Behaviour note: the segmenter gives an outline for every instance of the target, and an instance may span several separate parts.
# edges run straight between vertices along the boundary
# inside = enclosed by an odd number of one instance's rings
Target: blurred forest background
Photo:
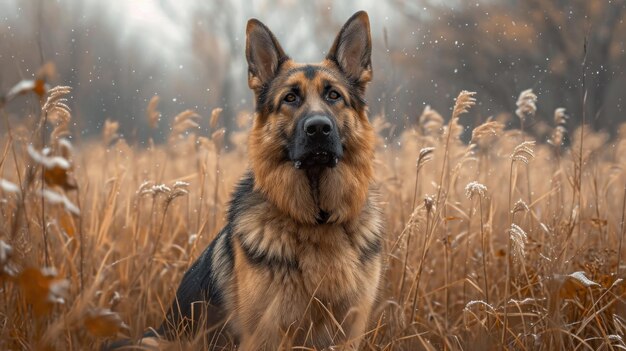
[[[518,121],[500,112],[515,110],[515,102],[520,91],[530,88],[539,96],[538,117],[527,125],[526,129],[544,141],[555,107],[565,107],[573,125],[579,124],[585,108],[586,120],[596,129],[612,130],[619,122],[625,121],[626,61],[626,0],[552,0],[436,1],[370,0],[354,2],[275,0],[252,1],[97,0],[0,0],[0,95],[22,79],[33,77],[43,62],[53,62],[58,70],[52,84],[73,86],[70,104],[74,112],[75,134],[84,138],[99,132],[107,118],[118,121],[126,139],[139,141],[149,135],[161,141],[168,132],[169,119],[188,107],[207,117],[213,108],[223,107],[222,122],[227,129],[235,129],[235,116],[242,111],[252,112],[252,95],[247,86],[245,54],[245,22],[253,16],[270,26],[291,57],[300,61],[318,61],[323,58],[340,26],[355,10],[364,9],[370,14],[374,44],[373,62],[375,78],[368,92],[371,114],[382,114],[396,127],[389,130],[390,138],[415,121],[427,104],[444,113],[457,92],[464,89],[478,92],[475,118],[462,121],[468,126],[480,123],[492,115],[514,127]],[[160,95],[159,109],[163,114],[161,129],[153,135],[144,116],[148,101],[155,95]],[[7,108],[15,120],[30,109],[36,116],[38,105],[24,97]],[[587,101],[583,105],[583,84],[587,92]]]

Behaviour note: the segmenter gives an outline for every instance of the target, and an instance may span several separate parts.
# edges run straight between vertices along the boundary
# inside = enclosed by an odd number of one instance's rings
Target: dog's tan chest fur
[[[320,338],[332,338],[323,331],[324,326],[332,327],[331,312],[334,319],[343,319],[352,308],[359,312],[361,302],[367,301],[368,309],[375,296],[380,268],[380,257],[375,251],[380,243],[380,222],[378,211],[371,205],[366,206],[361,217],[352,223],[341,225],[328,224],[312,226],[295,224],[267,203],[260,203],[252,212],[254,216],[244,217],[234,225],[235,266],[234,295],[236,320],[241,333],[249,338],[254,334],[266,336],[294,332],[296,328],[306,329],[312,322],[323,335],[313,335],[319,345]],[[266,341],[272,345],[277,341]]]

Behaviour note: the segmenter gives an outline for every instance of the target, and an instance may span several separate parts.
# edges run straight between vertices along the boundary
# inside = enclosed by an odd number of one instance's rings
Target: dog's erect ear
[[[370,81],[372,77],[371,56],[371,40],[369,18],[366,12],[360,11],[352,16],[344,25],[337,36],[326,58],[335,62],[348,78],[362,85]]]
[[[256,90],[265,85],[274,78],[281,63],[289,59],[283,50],[275,37],[265,25],[256,19],[250,19],[247,24],[246,33],[246,56],[248,63],[248,82],[251,89]]]

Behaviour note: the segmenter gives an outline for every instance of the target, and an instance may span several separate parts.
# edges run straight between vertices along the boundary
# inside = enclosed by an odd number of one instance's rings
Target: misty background
[[[43,62],[54,62],[56,74],[50,85],[70,85],[73,89],[69,103],[73,111],[74,135],[82,139],[99,134],[106,119],[118,121],[125,138],[144,141],[147,135],[163,141],[174,116],[185,109],[193,109],[208,120],[212,108],[224,108],[220,123],[230,131],[236,128],[237,114],[253,112],[252,93],[247,86],[247,65],[245,59],[245,24],[250,17],[258,18],[273,31],[288,54],[297,61],[321,61],[341,26],[357,10],[368,10],[372,29],[374,78],[367,95],[372,115],[382,115],[395,127],[388,130],[390,138],[414,124],[427,104],[447,117],[454,99],[460,90],[477,91],[478,106],[460,121],[470,128],[493,116],[516,128],[519,122],[513,115],[517,98],[522,90],[532,88],[539,98],[537,118],[526,123],[528,131],[544,141],[553,126],[553,113],[557,107],[566,107],[571,127],[580,124],[584,109],[586,119],[594,128],[614,132],[618,124],[625,121],[626,78],[624,71],[626,60],[626,0],[564,0],[436,1],[370,0],[354,2],[277,0],[187,1],[163,0],[40,0],[0,0],[0,96],[22,79],[32,79]],[[34,97],[25,96],[11,102],[6,108],[12,121],[37,112],[38,103]],[[158,132],[150,130],[145,114],[148,102],[154,94],[160,96],[161,123]],[[588,100],[583,104],[583,80]]]

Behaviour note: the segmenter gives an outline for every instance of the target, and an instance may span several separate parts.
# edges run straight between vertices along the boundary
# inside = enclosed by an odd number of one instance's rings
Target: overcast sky
[[[251,109],[251,95],[246,84],[245,29],[247,20],[254,17],[265,23],[276,35],[287,53],[298,62],[317,62],[324,57],[341,25],[357,10],[367,10],[371,16],[372,35],[377,39],[383,36],[383,27],[391,28],[402,15],[388,3],[371,0],[355,2],[301,2],[294,0],[179,1],[175,0],[63,0],[49,1],[0,0],[0,91],[8,90],[17,80],[32,77],[41,63],[38,41],[42,41],[43,61],[54,61],[59,69],[61,83],[74,86],[75,100],[90,112],[81,128],[88,134],[100,128],[106,118],[115,118],[130,127],[142,114],[151,95],[160,95],[162,112],[172,115],[189,107],[205,115],[214,107],[230,104],[234,110]],[[233,83],[228,93],[211,84],[225,79]],[[197,40],[209,44],[199,46]],[[119,70],[117,74],[111,75],[111,70]],[[201,30],[194,38],[194,30]],[[89,61],[89,66],[80,65]]]
[[[156,54],[173,65],[179,63],[184,53],[190,51],[189,25],[194,19],[194,14],[198,9],[212,6],[210,1],[144,0],[55,0],[74,15],[79,15],[82,21],[89,22],[95,17],[105,18],[111,31],[115,31],[120,46],[142,46],[146,51],[146,57]],[[311,15],[306,5],[301,7],[297,0],[283,0],[279,9],[274,6],[277,1],[258,0],[248,1],[235,0],[229,3],[238,15],[228,19],[243,35],[247,18],[256,17],[266,24],[277,34],[286,50],[296,59],[306,61],[319,60],[323,54],[315,45],[306,45],[306,38],[321,19]],[[373,14],[372,33],[375,37],[382,35],[382,27],[393,26],[396,10],[387,3],[374,0],[363,0],[356,2],[328,2],[326,16],[332,16],[333,22],[341,23],[358,10],[365,10]],[[47,1],[0,0],[1,13],[0,18],[0,25],[20,31],[26,31],[36,35],[37,6],[43,6],[44,18],[45,22]],[[219,12],[215,12],[216,17],[223,16]],[[207,17],[208,22],[216,19]],[[73,11],[80,6],[78,13]]]

